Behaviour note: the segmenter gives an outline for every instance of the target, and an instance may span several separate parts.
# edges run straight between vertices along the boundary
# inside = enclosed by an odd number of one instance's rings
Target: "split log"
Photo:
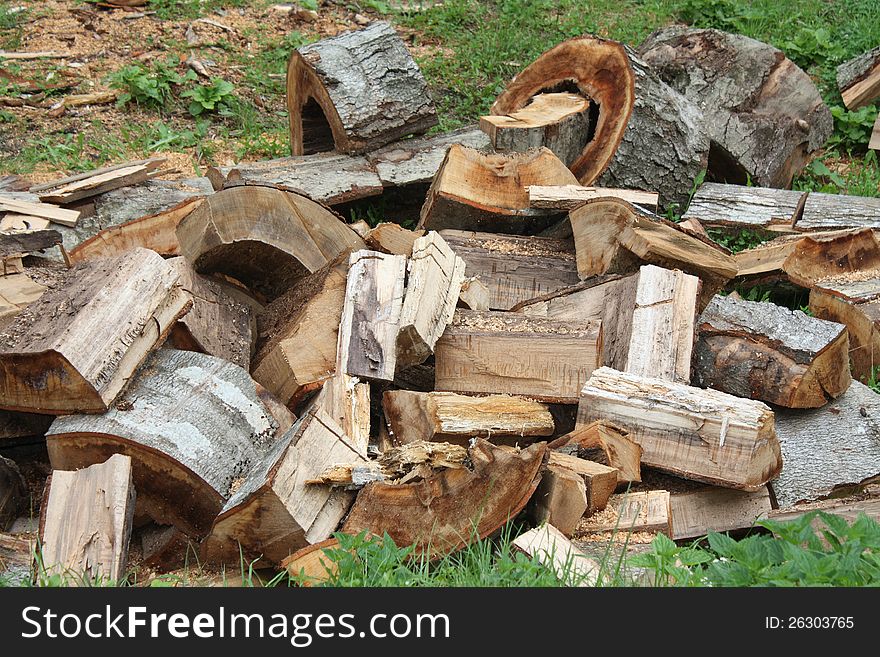
[[[306,196],[317,202],[334,205],[363,199],[382,194],[383,184],[373,167],[364,156],[356,156],[334,153],[315,153],[310,155],[287,157],[270,160],[237,164],[232,167],[225,167],[215,170],[220,189],[239,184],[271,186]]]
[[[193,539],[204,536],[227,500],[236,481],[246,475],[275,441],[276,424],[259,397],[254,382],[244,370],[222,359],[194,352],[163,349],[156,352],[144,364],[116,404],[101,416],[71,415],[58,418],[47,433],[47,446],[53,468],[70,470],[101,462],[116,452],[132,457],[134,483],[138,492],[137,518],[148,517],[161,524],[172,524]]]
[[[855,196],[810,192],[807,196],[802,215],[795,223],[795,230],[802,231],[829,230],[851,228],[865,228],[880,229],[880,198]]]
[[[807,163],[812,153],[823,147],[833,129],[832,117],[812,79],[776,48],[745,36],[716,30],[674,26],[655,31],[639,47],[640,55],[662,80],[684,95],[701,109],[711,141],[708,164],[708,176],[713,180],[745,185],[750,180],[760,186],[786,188]]]
[[[543,209],[566,210],[573,210],[589,200],[608,197],[619,198],[632,204],[641,206],[653,212],[657,210],[659,195],[655,192],[624,189],[601,188],[575,185],[545,186],[533,185],[528,188],[530,207]]]
[[[390,254],[409,257],[413,251],[413,245],[416,240],[424,236],[425,231],[421,230],[412,231],[404,228],[399,224],[391,222],[381,222],[376,227],[369,230],[364,239],[368,248]]]
[[[578,528],[578,535],[600,532],[616,532],[624,535],[630,532],[652,532],[672,535],[672,529],[669,492],[664,490],[648,491],[615,495],[611,497],[606,508],[603,512],[584,518]]]
[[[318,543],[304,547],[283,560],[280,565],[282,569],[286,570],[291,577],[295,579],[298,585],[307,587],[325,582],[337,574],[339,564],[328,556],[328,551],[340,549],[339,540],[334,537]]]
[[[617,471],[617,484],[641,482],[641,471],[640,464],[643,450],[639,444],[629,439],[628,434],[620,428],[602,421],[594,421],[556,439],[547,445],[551,449],[563,449],[570,446],[585,450],[600,448],[604,454],[605,462]]]
[[[596,586],[601,568],[600,564],[577,548],[557,529],[553,525],[549,524],[525,532],[512,541],[512,547],[526,555],[537,560],[555,572],[558,578],[567,585],[585,586]]]
[[[27,216],[46,219],[54,223],[67,226],[75,226],[81,214],[79,210],[68,210],[52,204],[46,203],[33,203],[12,198],[0,194],[0,211],[6,212],[10,212]]]
[[[104,462],[73,472],[54,470],[47,484],[46,502],[42,511],[40,525],[42,566],[46,574],[68,576],[66,580],[77,585],[87,585],[107,581],[118,584],[125,577],[136,496],[132,480],[132,458],[116,453]]]
[[[436,343],[452,319],[458,301],[458,297],[465,274],[465,262],[458,257],[438,233],[432,231],[426,235],[415,240],[412,249],[412,256],[409,260],[405,296],[400,313],[399,326],[397,337],[397,366],[403,368],[421,364],[433,354]]]
[[[349,376],[388,381],[393,381],[397,358],[397,342],[401,319],[406,261],[406,257],[384,254],[374,251],[361,250],[351,254],[344,302],[338,337],[338,355],[342,372]]]
[[[163,341],[176,320],[191,306],[190,297],[181,289],[178,273],[156,253],[145,249],[136,249],[114,259],[100,259],[81,263],[66,273],[62,284],[47,292],[21,312],[0,336],[0,408],[63,415],[69,413],[101,413],[107,410],[149,352]]]
[[[578,427],[596,420],[606,420],[624,429],[643,448],[642,463],[687,478],[725,487],[754,491],[777,475],[782,465],[779,442],[774,431],[773,412],[762,402],[746,400],[713,390],[705,390],[657,379],[640,377],[603,367],[595,371],[582,390],[578,414]]]
[[[49,229],[41,230],[19,231],[0,233],[0,256],[18,255],[36,252],[52,247],[61,243],[61,235],[57,230]]]
[[[617,473],[615,468],[573,456],[553,451],[549,456],[549,466],[555,466],[568,469],[584,479],[588,502],[587,511],[590,515],[605,508],[618,483]]]
[[[521,511],[533,494],[540,480],[540,469],[546,450],[546,443],[537,443],[519,452],[478,439],[468,451],[473,469],[447,469],[420,482],[397,485],[376,482],[366,485],[360,492],[341,531],[354,534],[365,530],[381,537],[386,531],[397,545],[415,545],[415,555],[433,559],[460,549],[472,541],[490,536]]]
[[[227,189],[207,197],[203,203],[180,222],[177,229],[181,253],[190,261],[197,272],[204,274],[220,272],[236,279],[272,300],[282,294],[306,275],[320,269],[344,250],[362,248],[363,242],[339,217],[319,204],[299,195],[261,186],[242,186]]]
[[[695,236],[702,237],[709,237],[708,233],[699,220],[691,218],[679,222],[679,227],[686,232]]]
[[[868,148],[874,150],[880,150],[880,114],[874,124],[874,125]]]
[[[604,273],[628,273],[644,262],[671,269],[679,269],[700,278],[702,282],[699,310],[703,308],[717,291],[736,275],[736,262],[729,253],[710,240],[686,233],[676,225],[618,199],[596,199],[569,213],[576,248],[578,272],[582,279]]]
[[[836,81],[844,103],[847,109],[854,110],[869,104],[875,99],[880,97],[880,46],[873,49],[839,65],[836,70]]]
[[[276,565],[301,548],[327,539],[334,531],[351,504],[353,493],[324,486],[307,485],[307,481],[314,478],[334,463],[364,462],[341,428],[318,408],[312,408],[286,433],[264,457],[253,465],[216,519],[202,546],[202,559],[209,562],[240,563],[242,550],[248,563],[256,559]]]
[[[506,313],[457,310],[449,327],[435,346],[435,387],[440,391],[521,395],[555,403],[575,403],[584,383],[601,361],[601,322],[561,322]]]
[[[558,92],[554,93],[544,93],[533,96],[524,107],[504,116],[494,115],[480,117],[480,127],[489,137],[493,148],[498,151],[526,152],[530,149],[545,147],[549,149],[568,167],[579,158],[591,135],[591,100],[577,93]]]
[[[551,226],[563,216],[557,211],[533,209],[529,207],[528,186],[533,185],[560,185],[577,184],[577,179],[553,153],[545,148],[530,151],[526,153],[488,154],[456,144],[449,147],[442,164],[434,178],[421,212],[418,227],[428,230],[452,229],[463,230],[477,230],[515,234],[532,234]]]
[[[462,283],[459,295],[458,306],[470,310],[489,310],[491,301],[491,293],[488,287],[482,282],[478,276],[472,276],[465,279]]]
[[[682,219],[687,220],[696,219],[705,227],[724,229],[749,229],[778,232],[792,232],[795,228],[795,224],[801,217],[808,194],[802,191],[706,182],[698,188]]]
[[[193,303],[189,312],[180,319],[172,330],[169,341],[176,348],[202,352],[225,359],[245,369],[249,369],[253,344],[252,308],[226,293],[226,287],[220,283],[197,274],[183,257],[179,257],[167,261],[179,275],[181,288],[192,297]]]
[[[24,510],[27,492],[27,486],[16,463],[10,459],[0,456],[0,530],[6,530],[17,517],[20,511]]]
[[[691,492],[679,493],[670,496],[670,510],[672,533],[670,537],[674,540],[692,539],[705,536],[711,531],[722,532],[751,528],[759,518],[766,517],[772,509],[768,488],[764,487],[754,492],[747,492],[721,488],[707,488]]]
[[[47,289],[45,285],[35,282],[25,273],[17,273],[0,277],[0,328],[5,329],[4,320],[11,320],[30,304],[39,299]]]
[[[316,389],[336,371],[338,331],[344,304],[349,254],[345,252],[328,265],[303,279],[293,288],[267,306],[257,317],[259,340],[257,352],[253,360],[252,374],[255,379],[273,393],[281,402],[294,407],[308,394]]]
[[[349,224],[349,226],[357,235],[363,239],[366,238],[367,235],[372,229],[368,223],[364,220],[360,220],[353,223]]]
[[[846,392],[851,380],[849,365],[849,341],[846,327],[840,324],[819,319],[766,302],[755,302],[724,296],[716,296],[699,318],[699,334],[694,357],[695,385],[790,408],[817,408]]]
[[[441,230],[440,234],[453,250],[465,263],[465,276],[478,278],[490,290],[489,309],[498,310],[509,310],[517,304],[543,294],[552,292],[577,283],[579,279],[571,240],[557,239],[533,236],[526,237],[493,233],[447,230]]]
[[[581,519],[588,510],[588,498],[584,478],[567,467],[550,463],[542,475],[541,480],[529,503],[529,514],[536,524],[548,524],[556,527],[564,536],[571,536],[575,531]]]
[[[167,161],[163,156],[140,161],[124,163],[94,170],[31,187],[29,191],[37,194],[42,202],[68,204],[82,199],[92,197],[116,189],[140,183],[163,173],[160,167]]]
[[[786,507],[803,500],[814,500],[829,494],[839,485],[859,483],[880,473],[880,395],[855,380],[843,395],[823,407],[814,410],[798,411],[781,409],[776,412],[776,429],[785,466],[780,475],[772,484],[779,507]]]
[[[494,442],[498,439],[531,437],[552,435],[555,427],[553,418],[546,405],[526,399],[504,395],[492,395],[484,397],[471,397],[452,393],[436,392],[425,393],[402,390],[389,390],[384,393],[382,403],[386,419],[394,438],[401,443],[409,443],[417,440],[465,443],[472,437],[482,437]]]
[[[358,153],[373,150],[407,135],[423,133],[438,123],[438,118],[424,78],[405,45],[388,22],[378,21],[362,30],[345,32],[299,48],[291,54],[287,74],[287,102],[290,124],[292,153],[298,155],[333,150],[342,153]]]
[[[146,216],[121,224],[106,228],[72,248],[68,253],[69,262],[74,263],[97,257],[111,257],[120,255],[127,250],[140,247],[148,248],[164,256],[176,256],[180,254],[180,247],[176,232],[179,223],[205,201],[199,199],[184,202],[158,214]]]

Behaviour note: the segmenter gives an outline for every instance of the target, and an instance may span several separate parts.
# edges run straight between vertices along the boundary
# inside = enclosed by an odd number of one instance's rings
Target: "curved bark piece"
[[[699,337],[696,345],[694,370],[697,385],[790,408],[817,408],[844,393],[850,385],[848,334],[844,325],[810,317],[802,313],[768,303],[716,296],[699,318]]]
[[[376,149],[404,136],[424,132],[439,122],[424,78],[405,45],[388,22],[378,21],[361,30],[346,32],[297,49],[291,54],[287,74],[287,101],[290,123],[292,154],[300,155],[333,150],[343,153],[360,153]]]
[[[276,298],[309,273],[318,270],[346,249],[363,248],[363,241],[333,212],[304,196],[268,187],[245,185],[225,189],[206,198],[205,202],[181,221],[177,229],[181,253],[190,261],[197,272],[204,274],[219,272],[233,277],[271,300]]]
[[[47,445],[53,469],[71,470],[102,462],[115,452],[132,456],[134,484],[138,494],[136,515],[148,516],[158,523],[172,524],[189,536],[199,538],[205,534],[229,497],[234,482],[247,474],[274,442],[277,425],[259,397],[255,383],[244,370],[222,359],[193,352],[162,349],[146,362],[121,399],[113,408],[100,416],[69,415],[57,419],[47,433]]]
[[[546,147],[524,153],[488,154],[454,143],[449,148],[442,164],[435,176],[420,214],[419,228],[427,230],[453,229],[462,230],[477,230],[516,234],[532,234],[551,226],[563,216],[559,211],[530,208],[528,189],[529,185],[561,185],[576,184],[577,180],[559,159]]]
[[[712,143],[708,165],[710,179],[744,185],[749,179],[758,186],[788,188],[792,179],[806,164],[811,153],[822,147],[833,129],[831,114],[809,76],[774,47],[742,35],[713,30],[674,26],[652,33],[639,48],[639,54],[659,75],[661,79],[701,108]]]
[[[416,483],[393,485],[377,482],[369,483],[361,490],[343,527],[343,532],[355,534],[364,530],[379,536],[387,532],[399,547],[415,544],[415,554],[434,559],[463,548],[473,540],[491,535],[520,512],[533,494],[540,480],[539,472],[546,450],[546,443],[538,443],[518,452],[493,445],[482,439],[478,439],[468,451],[474,469],[449,469]]]

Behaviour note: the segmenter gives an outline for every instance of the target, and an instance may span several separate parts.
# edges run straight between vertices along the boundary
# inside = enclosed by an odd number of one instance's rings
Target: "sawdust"
[[[817,284],[834,284],[864,282],[875,280],[880,280],[880,269],[875,268],[871,269],[859,270],[831,275],[817,280]]]
[[[472,240],[477,247],[497,254],[530,257],[542,257],[573,261],[575,256],[570,243],[564,240],[533,238],[519,240],[515,239],[506,239]]]
[[[584,337],[594,334],[594,326],[588,323],[584,324],[555,321],[533,316],[521,315],[512,313],[490,312],[460,311],[455,314],[451,323],[452,327],[474,331],[537,334]]]

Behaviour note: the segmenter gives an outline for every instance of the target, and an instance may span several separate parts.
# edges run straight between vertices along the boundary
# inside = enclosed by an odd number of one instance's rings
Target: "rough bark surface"
[[[683,217],[684,220],[696,219],[704,226],[714,228],[740,229],[745,228],[784,232],[789,232],[795,229],[795,223],[801,216],[807,197],[807,192],[759,187],[748,187],[739,185],[708,182],[699,187]]]
[[[670,510],[673,540],[693,539],[707,535],[710,531],[723,532],[749,528],[760,518],[767,516],[772,509],[768,488],[764,487],[754,492],[737,491],[721,488],[708,488],[696,491],[670,495]]]
[[[851,196],[810,192],[807,197],[804,206],[802,217],[795,222],[795,229],[801,231],[855,228],[865,228],[880,229],[880,198]]]
[[[871,50],[841,64],[837,67],[836,81],[845,105],[848,109],[853,110],[868,104],[880,95],[880,45]]]
[[[96,220],[99,225],[108,226],[123,224],[140,218],[163,213],[183,203],[212,194],[214,190],[209,179],[205,177],[177,180],[150,180],[136,185],[132,185],[105,193],[95,199],[95,208]]]

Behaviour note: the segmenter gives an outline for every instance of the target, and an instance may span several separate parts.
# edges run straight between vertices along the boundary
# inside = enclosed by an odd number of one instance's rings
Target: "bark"
[[[822,230],[852,228],[865,228],[880,229],[880,198],[830,194],[811,192],[807,197],[804,207],[802,217],[795,222],[795,229],[801,231]]]
[[[52,247],[61,243],[61,235],[56,229],[44,229],[21,232],[10,232],[0,234],[0,256],[20,255],[43,250]]]
[[[880,45],[871,50],[841,64],[837,67],[836,74],[837,85],[847,109],[854,110],[869,104],[880,95]]]
[[[795,230],[795,224],[801,216],[808,196],[806,192],[758,187],[748,187],[737,185],[707,182],[699,187],[683,217],[684,220],[696,219],[705,227],[729,230],[752,229],[761,231],[790,232]]]

